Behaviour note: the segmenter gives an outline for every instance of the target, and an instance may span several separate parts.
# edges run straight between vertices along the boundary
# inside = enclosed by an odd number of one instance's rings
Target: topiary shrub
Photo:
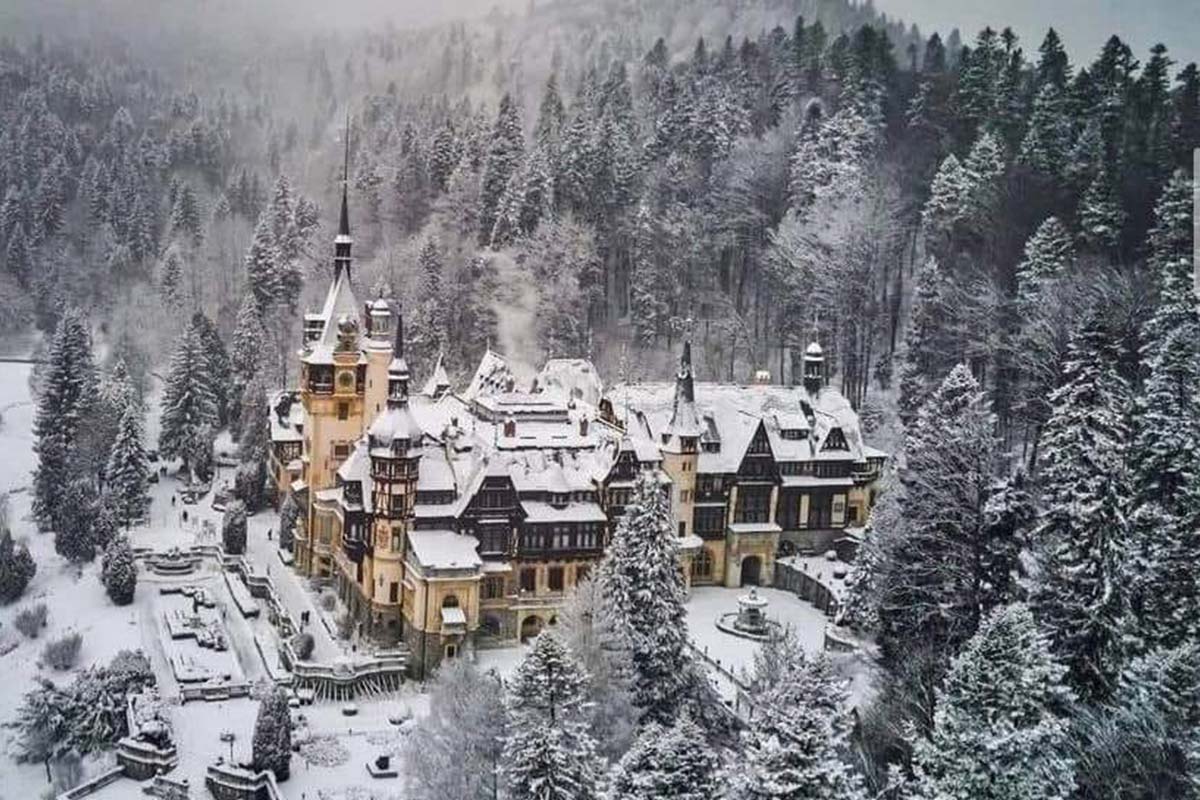
[[[41,657],[42,663],[56,670],[63,671],[73,668],[77,663],[82,643],[82,636],[75,631],[46,644]]]
[[[301,660],[308,660],[312,655],[315,649],[315,640],[312,634],[307,632],[302,632],[295,635],[292,639],[291,643],[297,657]]]
[[[235,500],[229,504],[224,514],[222,528],[223,545],[227,555],[241,555],[245,553],[247,538],[247,511],[244,503],[239,500]]]
[[[300,514],[300,509],[293,496],[290,492],[284,499],[279,512],[280,521],[278,542],[280,548],[289,551],[293,550],[295,526]]]
[[[45,628],[48,615],[48,608],[43,602],[33,606],[22,609],[16,616],[14,620],[14,626],[27,637],[31,639],[37,638],[43,628]]]
[[[133,602],[137,580],[137,570],[132,549],[127,536],[116,536],[105,550],[102,565],[102,580],[109,596],[117,606],[127,605]]]
[[[272,770],[277,780],[282,781],[288,778],[290,771],[291,745],[291,721],[287,695],[283,687],[278,687],[260,702],[252,742],[252,760],[254,770]]]

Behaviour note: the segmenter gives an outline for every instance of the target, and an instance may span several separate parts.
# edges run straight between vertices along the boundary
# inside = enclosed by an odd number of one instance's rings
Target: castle
[[[802,358],[802,382],[796,386],[697,384],[692,373],[690,343],[685,342],[675,382],[621,385],[606,393],[593,365],[582,359],[550,359],[530,386],[519,387],[504,358],[488,349],[467,388],[456,392],[440,362],[418,392],[404,357],[404,322],[395,304],[382,298],[359,305],[351,286],[351,235],[344,187],[332,282],[321,311],[304,315],[298,391],[277,393],[271,404],[272,472],[278,496],[291,494],[301,510],[294,537],[294,568],[302,574],[330,580],[353,617],[358,634],[379,642],[405,644],[416,677],[469,648],[526,639],[555,621],[572,589],[599,560],[640,473],[651,473],[670,493],[685,577],[689,584],[771,584],[777,555],[826,550],[861,527],[874,500],[874,485],[886,456],[863,442],[857,416],[842,395],[827,385],[821,347],[811,344]]]

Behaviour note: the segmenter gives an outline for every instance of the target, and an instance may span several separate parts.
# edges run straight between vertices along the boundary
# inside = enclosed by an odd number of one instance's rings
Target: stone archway
[[[741,566],[741,586],[760,586],[762,569],[762,558],[756,555],[752,555],[743,559]]]
[[[544,620],[539,616],[535,614],[526,617],[522,620],[520,628],[520,640],[523,642],[534,638],[541,632],[545,625]]]

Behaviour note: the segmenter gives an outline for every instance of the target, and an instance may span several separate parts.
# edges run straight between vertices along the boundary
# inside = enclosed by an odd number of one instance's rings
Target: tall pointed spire
[[[670,445],[681,444],[683,439],[694,439],[700,436],[703,430],[695,405],[695,392],[692,368],[690,326],[685,335],[679,370],[677,374],[673,409],[670,422],[662,434],[664,444]]]
[[[350,233],[348,202],[348,174],[350,139],[350,122],[349,111],[347,111],[344,139],[344,155],[341,204],[338,234],[335,239],[335,249],[334,278],[335,284],[344,273],[348,280],[350,276],[352,239]]]
[[[404,356],[404,334],[403,315],[401,309],[397,305],[395,332],[393,348],[393,358],[388,370],[388,396],[387,401],[389,406],[400,405],[406,405],[408,400],[410,375],[409,369]]]

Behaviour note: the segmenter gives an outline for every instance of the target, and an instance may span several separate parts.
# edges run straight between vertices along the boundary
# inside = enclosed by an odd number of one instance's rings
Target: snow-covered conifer
[[[245,553],[247,538],[247,510],[245,504],[240,500],[233,500],[227,507],[222,520],[222,541],[224,549],[227,555],[241,555]]]
[[[102,580],[109,596],[116,605],[127,605],[133,602],[137,579],[137,570],[133,552],[127,536],[119,535],[110,542],[104,552],[102,562]]]
[[[483,177],[483,186],[480,199],[480,238],[486,243],[493,231],[502,196],[511,176],[519,169],[524,150],[524,141],[518,102],[510,94],[505,94],[500,103],[498,114],[490,142]]]
[[[1085,697],[1103,696],[1110,688],[1121,663],[1127,598],[1126,573],[1129,491],[1126,463],[1128,392],[1115,366],[1114,346],[1097,311],[1072,338],[1063,384],[1050,398],[1053,411],[1045,429],[1041,454],[1042,515],[1033,539],[1041,544],[1041,578],[1032,601],[1040,623],[1049,631],[1054,652],[1068,668],[1070,683]]]
[[[628,800],[708,800],[719,795],[720,783],[717,774],[720,762],[707,743],[702,729],[685,712],[669,727],[665,729],[654,723],[644,726],[637,739],[615,769],[609,785],[612,796]]]
[[[171,359],[166,381],[163,400],[162,427],[159,440],[160,451],[168,458],[181,458],[185,469],[195,474],[205,462],[203,451],[211,450],[213,429],[218,419],[218,409],[208,376],[203,373],[208,367],[208,360],[196,331],[190,328],[181,334]]]
[[[633,697],[643,721],[671,722],[683,705],[690,689],[691,660],[686,649],[686,636],[683,577],[679,561],[677,540],[666,492],[650,475],[642,474],[636,483],[632,499],[618,523],[607,553],[599,568],[599,582],[630,647],[634,672]]]
[[[507,702],[507,734],[504,745],[503,770],[510,799],[515,800],[592,800],[597,797],[600,777],[600,761],[595,752],[595,743],[589,731],[589,716],[584,708],[587,677],[578,666],[567,648],[552,631],[543,631],[529,648],[510,684]]]
[[[37,567],[26,545],[15,542],[5,520],[0,518],[0,604],[9,604],[20,598],[28,584],[35,574]]]
[[[143,519],[149,504],[148,488],[149,464],[142,442],[141,419],[140,409],[129,403],[120,414],[118,432],[113,444],[105,474],[108,494],[107,503],[116,515],[119,525],[128,527]]]
[[[1020,604],[996,608],[953,660],[943,688],[939,690],[931,738],[917,737],[913,743],[918,796],[951,800],[1063,800],[1074,795],[1074,763],[1069,754],[1068,713],[1073,698],[1063,682],[1065,669],[1054,659],[1028,608]]]
[[[279,781],[287,780],[290,773],[291,745],[291,719],[286,690],[282,687],[274,687],[260,702],[255,724],[252,741],[252,765],[257,770],[270,770]]]

